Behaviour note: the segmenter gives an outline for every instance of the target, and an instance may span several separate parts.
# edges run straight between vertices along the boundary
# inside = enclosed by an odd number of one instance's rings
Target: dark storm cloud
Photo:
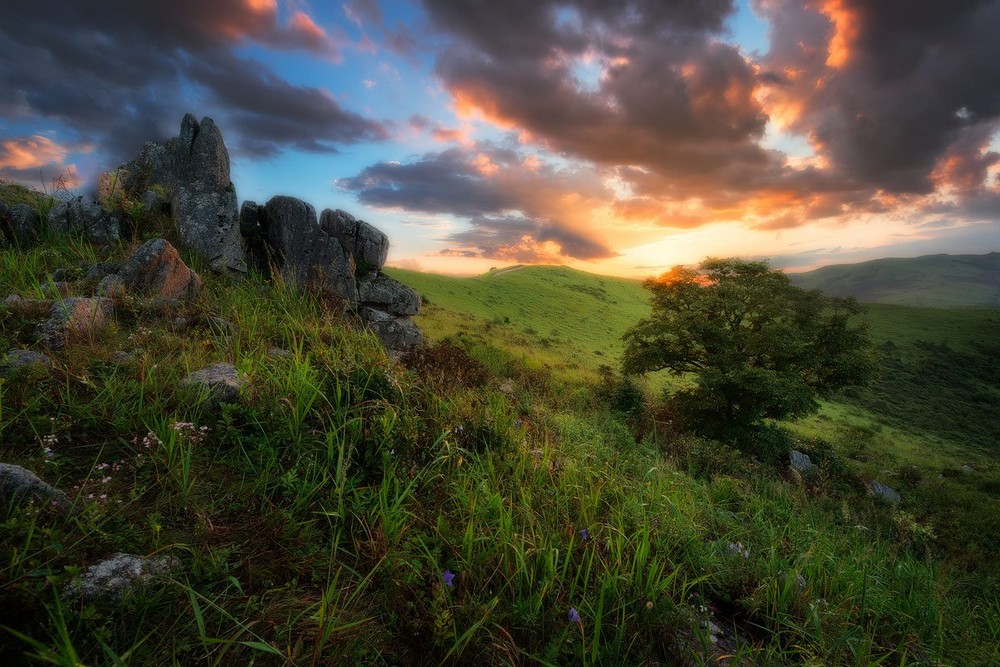
[[[470,228],[448,236],[446,241],[459,247],[445,249],[441,254],[452,256],[490,258],[525,263],[544,263],[559,262],[564,257],[588,260],[608,258],[618,255],[605,245],[585,237],[578,232],[552,221],[541,221],[519,216],[501,217],[478,217],[470,220]],[[556,246],[555,252],[547,247],[548,242]]]
[[[771,74],[788,73],[776,96],[802,108],[793,128],[813,136],[833,169],[863,184],[893,192],[928,193],[934,186],[932,175],[939,161],[949,153],[972,166],[986,143],[969,141],[965,129],[979,125],[987,141],[1000,116],[1000,53],[997,49],[997,31],[1000,26],[1000,3],[996,0],[886,0],[879,2],[845,0],[807,5],[791,0],[758,0],[757,6],[771,21],[772,50],[763,63]],[[973,170],[981,182],[986,167]]]
[[[337,187],[355,192],[359,201],[370,206],[458,216],[467,219],[469,228],[441,239],[452,246],[444,254],[467,257],[485,257],[525,262],[558,262],[563,258],[594,259],[615,256],[605,239],[566,221],[573,217],[573,208],[559,204],[562,197],[568,196],[576,200],[606,199],[608,193],[588,175],[584,177],[528,160],[513,149],[484,142],[468,150],[457,148],[426,154],[410,163],[383,162],[366,168],[355,176],[336,180]]]
[[[473,217],[517,208],[517,201],[497,183],[484,178],[472,165],[467,154],[460,149],[450,149],[440,153],[426,155],[418,161],[407,164],[381,162],[366,168],[354,177],[339,179],[336,184],[343,189],[354,191],[362,203],[378,207],[392,207],[415,211]]]
[[[436,70],[459,103],[480,109],[486,116],[521,127],[550,148],[598,163],[643,165],[683,182],[741,165],[756,171],[771,166],[776,156],[758,146],[768,118],[753,96],[757,73],[735,47],[717,40],[726,17],[732,10],[732,2],[563,2],[459,3],[425,0],[432,22],[456,39],[438,58]],[[580,66],[599,65],[601,72],[581,79]]]
[[[334,144],[385,138],[388,134],[379,124],[342,109],[335,99],[320,89],[289,84],[259,61],[235,56],[235,48],[253,42],[277,49],[298,50],[334,61],[338,56],[337,43],[301,11],[279,20],[276,5],[266,0],[180,0],[169,3],[116,0],[30,2],[13,0],[0,7],[0,90],[9,91],[0,113],[8,117],[36,115],[64,123],[118,159],[133,155],[146,139],[173,136],[184,111],[210,112],[220,120],[235,119],[236,146],[251,154],[268,155],[287,147],[332,151]],[[192,85],[207,96],[206,109],[191,109],[180,101],[189,98]]]

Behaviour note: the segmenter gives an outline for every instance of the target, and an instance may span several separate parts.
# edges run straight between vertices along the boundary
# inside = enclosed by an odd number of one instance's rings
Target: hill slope
[[[639,281],[598,275],[557,266],[510,267],[472,278],[460,278],[395,269],[387,270],[389,274],[421,293],[426,303],[419,319],[420,325],[430,337],[477,335],[485,331],[503,348],[539,359],[557,371],[593,371],[604,365],[617,365],[624,347],[621,335],[649,312],[648,295]]]
[[[854,296],[860,301],[926,307],[1000,307],[1000,253],[994,252],[983,255],[931,255],[914,258],[885,258],[857,264],[835,265],[804,273],[790,275],[794,284],[807,289],[818,289],[835,296]]]

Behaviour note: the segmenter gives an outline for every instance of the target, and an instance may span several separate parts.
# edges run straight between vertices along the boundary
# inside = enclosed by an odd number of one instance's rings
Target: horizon
[[[184,112],[215,118],[230,150],[233,182],[241,201],[290,194],[321,208],[340,208],[383,229],[391,238],[390,266],[448,275],[482,275],[492,266],[552,263],[600,275],[640,278],[714,255],[768,259],[772,267],[792,272],[891,257],[988,253],[1000,250],[1000,81],[994,34],[1000,26],[1000,0],[895,2],[746,0],[676,5],[649,0],[626,3],[534,2],[478,6],[441,0],[326,3],[284,0],[228,0],[169,7],[98,0],[84,8],[65,0],[43,6],[17,0],[0,9],[0,85],[12,95],[0,105],[0,178],[37,187],[61,176],[72,188],[90,188],[100,174],[135,156],[145,141],[176,137]]]

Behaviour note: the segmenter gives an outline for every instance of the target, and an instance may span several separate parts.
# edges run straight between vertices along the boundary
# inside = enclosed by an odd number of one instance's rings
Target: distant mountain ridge
[[[993,252],[985,255],[929,255],[913,258],[886,258],[855,264],[833,265],[803,273],[789,275],[795,285],[808,289],[818,289],[833,296],[855,296],[859,301],[912,306],[933,307],[985,307],[1000,308],[1000,253]]]

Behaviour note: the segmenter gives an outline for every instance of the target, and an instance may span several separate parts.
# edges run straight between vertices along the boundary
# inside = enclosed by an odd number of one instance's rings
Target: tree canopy
[[[818,409],[815,397],[841,387],[866,383],[874,364],[866,325],[851,318],[864,310],[853,298],[829,297],[818,291],[807,291],[794,286],[784,273],[770,268],[767,263],[730,259],[707,259],[696,269],[677,267],[659,277],[647,280],[643,285],[652,292],[652,313],[625,334],[626,347],[623,363],[625,374],[643,374],[664,369],[675,374],[696,373],[696,387],[677,396],[684,411],[703,425],[747,430],[765,418],[784,419],[801,417]]]

